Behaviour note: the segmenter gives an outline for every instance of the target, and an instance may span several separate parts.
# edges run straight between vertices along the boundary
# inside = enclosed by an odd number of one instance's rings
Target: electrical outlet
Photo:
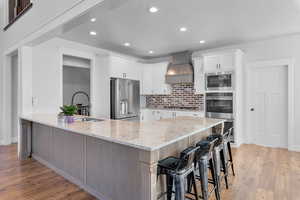
[[[37,97],[32,97],[32,105],[33,107],[37,105]]]

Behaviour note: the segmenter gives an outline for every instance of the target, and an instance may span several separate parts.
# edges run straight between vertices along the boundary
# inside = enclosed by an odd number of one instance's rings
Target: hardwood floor
[[[22,162],[17,160],[17,146],[15,145],[5,147],[0,145],[0,200],[91,200],[95,199],[95,198],[73,184],[63,178],[54,172],[43,165],[34,160],[22,161]]]
[[[300,199],[300,153],[290,152],[286,150],[280,149],[267,148],[254,145],[244,145],[234,151],[235,166],[237,175],[234,177],[230,177],[230,189],[226,190],[223,184],[222,196],[222,200],[296,200]],[[17,161],[17,148],[15,144],[10,146],[0,146],[0,200],[89,200],[96,199],[60,176],[51,170],[34,160],[22,161]]]

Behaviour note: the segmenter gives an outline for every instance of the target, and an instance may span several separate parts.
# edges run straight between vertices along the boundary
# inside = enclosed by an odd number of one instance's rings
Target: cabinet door
[[[165,111],[161,111],[161,118],[164,119],[169,119],[173,118],[173,112],[171,111],[163,110]]]
[[[211,55],[209,56],[204,56],[204,71],[207,72],[214,72],[219,70],[219,67],[218,67],[220,63],[220,56],[218,55]]]
[[[203,70],[203,59],[199,58],[194,58],[193,62],[194,66],[194,86],[195,92],[196,94],[200,94],[204,93],[205,89],[205,78]]]
[[[125,75],[127,79],[138,80],[142,81],[142,72],[143,72],[142,68],[142,64],[135,62],[131,61],[131,63],[127,63],[130,65],[126,65],[126,72],[125,70],[126,75]]]
[[[154,118],[155,120],[159,120],[163,118],[162,117],[161,111],[157,110],[155,110],[154,113]]]
[[[234,53],[227,53],[220,56],[220,70],[223,71],[229,71],[234,70],[235,62],[235,57]]]
[[[154,110],[145,109],[141,110],[141,114],[140,119],[142,121],[152,121],[154,120],[154,116],[153,111]]]
[[[153,87],[153,93],[158,95],[169,94],[170,92],[170,87],[169,85],[165,83],[165,77],[167,69],[168,63],[166,62],[161,62],[163,63],[159,63],[153,64],[151,65],[152,69]]]
[[[126,62],[125,64],[121,59],[117,58],[111,57],[110,64],[111,64],[110,69],[110,76],[116,78],[125,78],[126,64],[125,66]]]
[[[198,112],[183,111],[176,111],[176,117],[204,117],[204,113]]]
[[[128,60],[122,58],[116,57],[110,57],[110,66],[111,64],[110,71],[111,77],[122,78],[130,79],[135,80],[141,80],[142,78],[142,68],[140,63],[134,61]]]
[[[152,69],[150,65],[146,65],[143,67],[142,86],[142,94],[145,95],[149,95],[153,94],[153,84],[152,73]]]

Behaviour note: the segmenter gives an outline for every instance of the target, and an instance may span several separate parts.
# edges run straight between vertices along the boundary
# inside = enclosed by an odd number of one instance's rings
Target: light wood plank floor
[[[290,152],[286,150],[261,147],[254,145],[244,145],[234,151],[234,155],[236,172],[236,177],[230,177],[230,189],[226,190],[223,184],[222,196],[222,200],[300,200],[300,153]],[[36,161],[30,160],[21,162],[17,160],[17,149],[16,145],[6,146],[7,147],[0,146],[0,200],[89,200],[96,199],[79,188]]]

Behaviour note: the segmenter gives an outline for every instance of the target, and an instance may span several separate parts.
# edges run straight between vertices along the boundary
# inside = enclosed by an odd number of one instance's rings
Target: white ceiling
[[[65,25],[58,36],[67,39],[110,50],[129,55],[143,58],[164,56],[176,52],[187,50],[198,50],[261,39],[282,35],[300,32],[300,0],[106,0],[100,5],[94,8],[87,13],[77,18]],[[149,6],[155,6],[159,8],[159,12],[153,14],[148,12]],[[97,31],[97,36],[89,36],[90,30]],[[179,27],[187,27],[188,32],[180,32]],[[132,46],[128,47],[122,46],[124,42],[130,42]],[[96,22],[89,22],[92,17],[98,18]],[[151,55],[147,52],[152,49],[155,53]],[[200,44],[199,40],[205,40],[206,44]]]

